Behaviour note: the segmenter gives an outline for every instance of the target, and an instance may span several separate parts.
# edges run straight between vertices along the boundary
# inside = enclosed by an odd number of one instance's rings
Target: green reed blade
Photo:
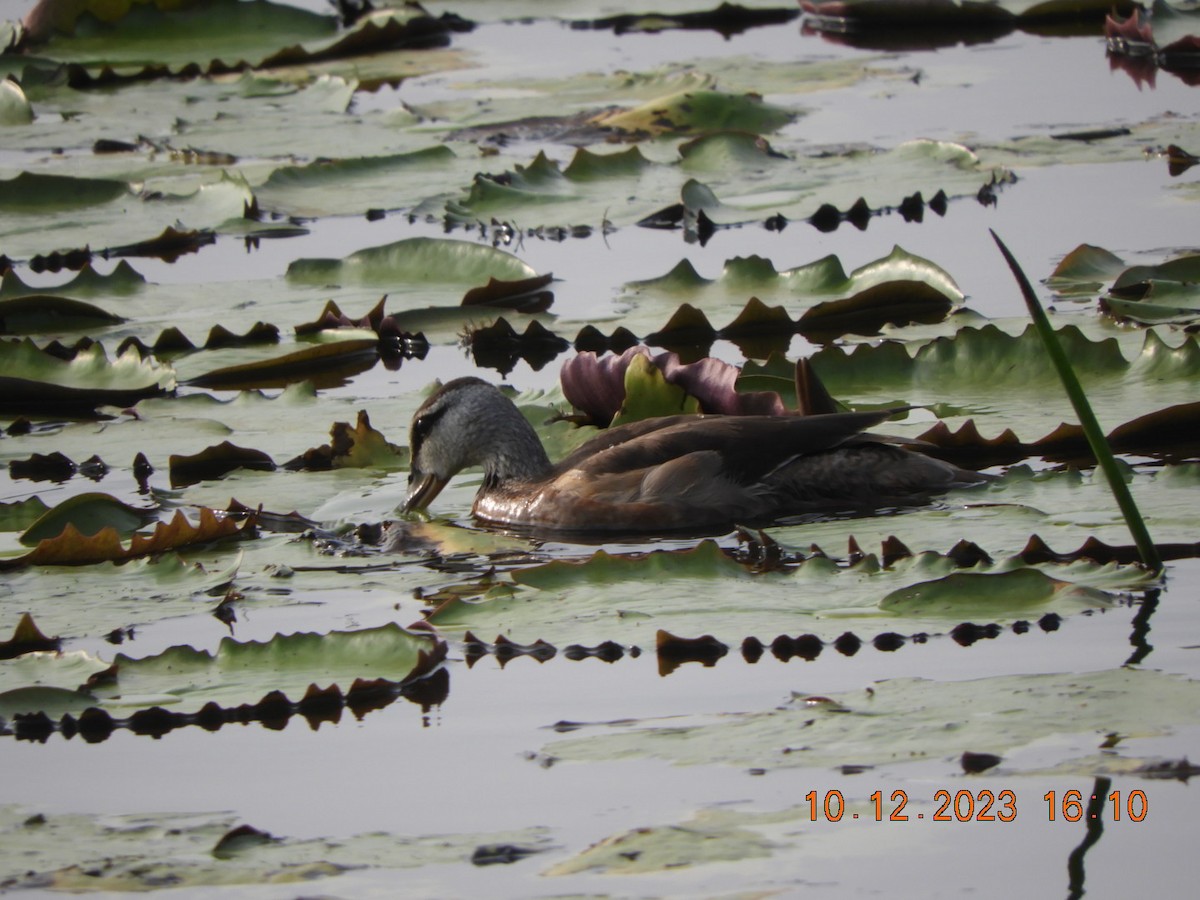
[[[1163,564],[1138,509],[1081,385],[1031,285],[1016,259],[996,233],[991,231],[992,236],[1008,264],[1020,287],[1034,324],[1058,373],[1079,420],[1091,450],[1106,477],[1145,566],[1156,574],[1163,572]]]

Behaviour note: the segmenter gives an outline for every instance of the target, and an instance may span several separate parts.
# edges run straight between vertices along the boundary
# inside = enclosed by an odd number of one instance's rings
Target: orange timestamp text
[[[938,790],[933,794],[934,811],[930,814],[908,811],[909,795],[905,790],[895,790],[885,797],[885,791],[877,790],[869,795],[870,812],[848,812],[842,791],[834,789],[822,792],[810,791],[803,797],[809,806],[810,819],[838,822],[844,819],[900,822],[926,819],[936,822],[1014,822],[1018,813],[1017,795],[1013,790]],[[1116,790],[1106,795],[1092,794],[1086,800],[1082,791],[1069,790],[1060,794],[1051,790],[1043,796],[1049,822],[1062,821],[1098,820],[1111,805],[1111,820],[1143,821],[1148,813],[1148,801],[1144,790],[1133,790],[1126,793]]]

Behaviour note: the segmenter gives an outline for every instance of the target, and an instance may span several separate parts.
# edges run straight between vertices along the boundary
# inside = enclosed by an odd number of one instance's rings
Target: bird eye
[[[427,436],[433,424],[429,417],[421,416],[414,421],[412,427],[413,436],[417,438],[423,438]]]

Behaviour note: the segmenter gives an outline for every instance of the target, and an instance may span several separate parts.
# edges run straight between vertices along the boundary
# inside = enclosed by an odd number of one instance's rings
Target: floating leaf
[[[0,84],[0,127],[6,127],[31,123],[34,118],[33,112],[28,100],[19,84],[9,79],[4,79]]]
[[[383,434],[372,427],[365,410],[360,410],[354,428],[343,422],[337,422],[331,427],[331,443],[310,449],[301,456],[291,460],[284,465],[286,469],[321,470],[339,468],[398,468],[407,463],[408,455],[406,450],[387,441]]]
[[[416,634],[391,623],[379,627],[355,630],[277,635],[266,641],[239,642],[225,637],[213,654],[186,646],[176,646],[150,657],[134,658],[118,653],[114,660],[117,672],[116,688],[97,692],[109,705],[135,705],[137,696],[151,696],[194,711],[209,701],[227,705],[253,702],[275,690],[298,700],[310,684],[337,685],[348,691],[357,678],[380,678],[399,683],[408,678],[421,663],[419,655],[432,653],[439,642],[430,634]]]
[[[276,168],[255,194],[263,208],[291,215],[308,216],[360,214],[370,210],[387,210],[416,205],[436,190],[439,176],[445,181],[443,192],[453,190],[463,167],[454,165],[457,158],[453,150],[443,144],[410,152],[385,156],[342,159],[319,159],[305,165]]]
[[[720,130],[737,130],[761,134],[773,132],[796,118],[793,112],[764,102],[760,96],[726,94],[714,91],[684,91],[631,109],[603,113],[593,118],[594,124],[636,135],[658,135]]]
[[[223,812],[194,814],[139,812],[132,815],[55,813],[31,815],[30,811],[8,804],[0,814],[0,836],[12,853],[25,861],[20,871],[4,872],[16,889],[83,891],[133,892],[154,891],[167,881],[183,890],[231,891],[251,890],[264,885],[279,885],[286,891],[309,891],[328,880],[327,890],[337,890],[339,876],[354,873],[393,878],[423,867],[447,867],[466,862],[480,846],[519,846],[540,849],[551,847],[549,830],[541,827],[428,834],[392,833],[379,830],[361,834],[327,833],[315,838],[284,837],[217,859],[212,849],[246,823],[241,816]]]
[[[187,380],[191,385],[232,390],[243,390],[251,388],[280,387],[302,380],[311,381],[318,387],[328,387],[343,384],[352,376],[372,368],[379,358],[378,340],[373,339],[350,339],[321,344],[266,360],[225,367],[194,376]]]
[[[126,297],[137,293],[145,287],[147,280],[123,259],[107,274],[100,274],[89,262],[70,280],[56,289],[63,295]],[[0,279],[0,297],[18,297],[43,294],[45,289],[25,284],[16,272],[8,271]]]
[[[61,641],[58,637],[50,638],[43,634],[37,626],[29,613],[23,613],[10,639],[6,641],[0,641],[0,660],[6,660],[28,653],[42,651],[57,651],[61,646]]]
[[[518,280],[535,277],[536,273],[513,255],[487,246],[469,242],[431,238],[410,238],[387,245],[359,251],[341,260],[323,259],[303,259],[290,264],[287,271],[288,280],[295,283],[316,284],[390,285],[398,281],[478,285],[493,277],[508,280]]]
[[[967,620],[990,619],[1008,615],[1026,608],[1045,610],[1053,604],[1055,608],[1077,609],[1093,607],[1107,607],[1111,601],[1107,594],[1058,580],[1034,569],[1017,569],[1003,574],[955,573],[930,582],[923,582],[894,591],[880,601],[880,608],[898,614],[945,615]]]
[[[33,496],[21,501],[0,503],[0,531],[24,531],[35,521],[49,509],[39,496]]]
[[[10,179],[0,180],[0,209],[9,216],[36,213],[48,214],[74,211],[107,204],[130,193],[129,186],[123,182],[100,179],[90,179],[41,174],[25,171]],[[19,221],[11,221],[10,227],[17,226]]]
[[[929,324],[943,320],[953,308],[954,301],[939,290],[920,280],[877,284],[843,300],[825,301],[806,310],[795,327],[806,336],[823,336],[827,339],[849,334],[871,335],[877,333],[885,325]]]
[[[272,471],[276,467],[270,456],[261,451],[236,446],[227,441],[195,454],[187,455],[172,454],[169,458],[170,478],[173,487],[183,487],[203,480],[218,478],[236,469],[246,468],[263,471]]]
[[[0,301],[0,334],[23,334],[81,330],[122,323],[124,319],[90,304],[65,297],[35,294],[14,299]]]
[[[207,63],[215,58],[213,47],[221,47],[229,64],[248,58],[255,63],[282,46],[328,37],[336,31],[336,21],[330,17],[260,0],[245,4],[223,0],[212,0],[176,5],[139,2],[106,6],[96,3],[90,11],[85,4],[65,4],[45,0],[30,14],[27,25],[35,39],[50,42],[39,50],[53,60],[91,65],[144,65],[151,62],[181,67],[189,63]],[[77,19],[81,16],[91,27],[76,28]]]
[[[140,509],[129,506],[111,495],[102,493],[82,493],[74,496],[48,510],[20,536],[21,543],[30,546],[36,545],[43,540],[58,537],[69,524],[84,537],[91,537],[107,527],[127,535],[157,516],[153,510]]]
[[[1117,276],[1126,266],[1121,259],[1110,252],[1094,245],[1081,244],[1065,256],[1056,267],[1047,281],[1048,285],[1058,293],[1067,294],[1077,294],[1098,291],[1104,284]]]
[[[1149,670],[1115,668],[1091,673],[1016,675],[948,682],[903,678],[877,682],[869,695],[860,691],[832,696],[828,709],[811,704],[802,695],[780,709],[716,716],[703,723],[646,720],[624,723],[601,731],[552,742],[545,751],[570,761],[656,758],[682,764],[753,766],[772,769],[837,767],[847,760],[870,767],[925,760],[958,761],[959,754],[973,747],[1004,755],[1035,742],[1083,734],[1099,739],[1119,720],[1130,733],[1166,735],[1200,720],[1200,706],[1193,681]],[[796,740],[797,729],[804,735],[801,748]]]
[[[248,538],[255,534],[255,523],[252,517],[239,526],[231,519],[217,517],[212,510],[201,507],[199,525],[192,525],[181,511],[177,511],[170,522],[160,522],[150,534],[134,533],[128,546],[123,545],[117,531],[109,526],[89,537],[82,534],[69,522],[58,537],[43,540],[32,550],[22,556],[0,560],[0,571],[9,571],[28,566],[77,566],[109,561],[122,561],[194,545],[207,544],[230,538]]]
[[[174,372],[153,360],[143,360],[136,352],[126,353],[111,361],[100,344],[95,344],[65,361],[45,353],[26,338],[22,341],[0,341],[0,390],[0,409],[12,412],[33,412],[44,415],[48,409],[63,414],[89,415],[100,405],[131,406],[139,400],[165,394],[174,388]]]
[[[490,277],[486,286],[473,288],[466,293],[462,300],[462,306],[481,306],[513,310],[526,313],[544,312],[553,302],[553,292],[543,289],[553,281],[552,275],[547,275],[515,281],[504,281]]]

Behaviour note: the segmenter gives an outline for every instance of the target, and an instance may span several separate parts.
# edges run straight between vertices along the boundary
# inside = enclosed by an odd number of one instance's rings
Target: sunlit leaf
[[[28,100],[19,84],[13,81],[6,79],[0,82],[0,127],[6,127],[27,124],[33,121],[34,117],[33,112]]]
[[[632,356],[625,371],[624,383],[625,393],[620,409],[610,423],[612,427],[653,417],[683,413],[694,413],[699,411],[699,402],[688,395],[684,389],[668,383],[663,374],[646,356],[638,354]]]
[[[407,450],[389,442],[382,433],[372,427],[366,412],[360,409],[356,423],[353,427],[344,422],[337,422],[331,427],[331,443],[310,449],[301,456],[288,462],[285,468],[292,469],[373,468],[397,468],[408,462]]]
[[[737,130],[761,134],[777,130],[796,117],[793,112],[764,102],[761,97],[727,94],[714,91],[684,91],[631,109],[604,113],[594,118],[595,124],[640,136],[687,133],[700,131]]]
[[[27,339],[22,341],[0,341],[0,388],[0,406],[11,411],[27,411],[42,414],[47,410],[86,415],[100,405],[130,406],[140,399],[161,395],[174,389],[174,371],[151,359],[144,360],[135,352],[127,352],[111,362],[102,345],[96,344],[65,361],[47,354]]]

